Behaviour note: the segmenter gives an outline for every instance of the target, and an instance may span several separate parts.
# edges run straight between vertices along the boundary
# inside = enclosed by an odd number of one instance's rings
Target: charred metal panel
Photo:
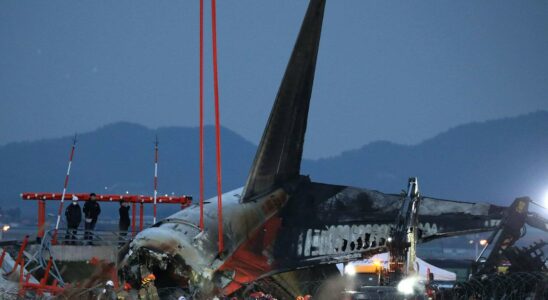
[[[428,197],[423,197],[419,211],[419,217],[421,233],[420,239],[424,242],[437,238],[466,234],[493,230],[500,222],[503,216],[506,207],[498,206],[485,203],[475,203],[440,199]]]
[[[386,241],[389,236],[402,201],[401,195],[387,194],[371,190],[303,181],[289,197],[288,203],[280,213],[282,221],[279,235],[274,248],[274,256],[277,262],[276,267],[282,269],[307,266],[319,263],[332,263],[352,260],[386,250]],[[419,242],[446,236],[492,230],[500,221],[503,208],[490,205],[437,199],[424,197],[419,212]]]

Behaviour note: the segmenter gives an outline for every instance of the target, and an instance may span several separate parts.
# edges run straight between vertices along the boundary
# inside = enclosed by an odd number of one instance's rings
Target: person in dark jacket
[[[85,233],[84,240],[92,240],[93,231],[95,227],[98,217],[101,212],[100,205],[96,202],[96,193],[91,193],[88,202],[87,200],[83,207],[83,211],[85,216]]]
[[[120,200],[119,217],[119,227],[120,243],[121,243],[125,242],[125,238],[131,222],[129,215],[129,212],[130,208],[129,203],[122,200],[121,202]]]
[[[77,236],[76,238],[77,231],[82,219],[81,209],[78,203],[78,199],[73,199],[72,204],[68,206],[65,211],[65,215],[67,222],[67,229],[66,233],[65,238],[67,244],[76,244]]]

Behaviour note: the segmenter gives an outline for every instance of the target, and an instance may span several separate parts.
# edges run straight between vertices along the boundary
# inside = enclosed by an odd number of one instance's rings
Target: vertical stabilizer
[[[309,106],[313,83],[322,25],[325,4],[325,0],[311,0],[308,8],[282,81],[266,127],[264,132],[246,183],[242,199],[244,201],[248,200],[254,196],[268,191],[278,183],[293,179],[299,176]]]

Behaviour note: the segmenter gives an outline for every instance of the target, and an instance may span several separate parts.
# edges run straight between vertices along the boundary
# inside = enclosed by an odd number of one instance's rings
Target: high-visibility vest
[[[144,278],[143,278],[141,283],[142,285],[146,285],[150,282],[155,280],[156,278],[153,274],[149,274],[149,275]]]

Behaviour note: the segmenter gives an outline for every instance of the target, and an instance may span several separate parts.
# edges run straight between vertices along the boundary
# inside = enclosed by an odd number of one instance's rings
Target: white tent
[[[416,268],[421,279],[426,280],[428,269],[434,274],[434,280],[447,281],[456,281],[456,274],[452,272],[442,269],[428,263],[417,257],[415,264],[415,270]],[[376,255],[368,259],[357,261],[351,262],[347,265],[369,265],[375,263],[373,262],[380,263],[384,268],[388,268],[389,255],[385,252]],[[343,271],[343,264],[338,264],[339,271],[342,273]]]

